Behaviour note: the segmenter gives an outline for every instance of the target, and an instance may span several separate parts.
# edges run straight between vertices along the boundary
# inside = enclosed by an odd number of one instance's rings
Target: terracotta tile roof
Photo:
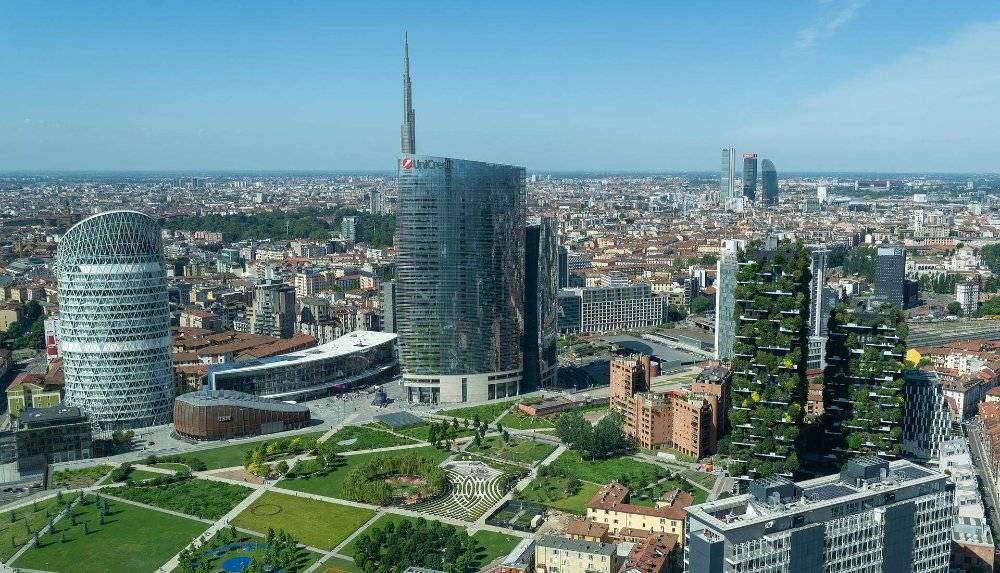
[[[585,519],[571,519],[568,524],[566,531],[566,535],[571,536],[576,536],[588,538],[602,538],[608,533],[609,525],[600,523]]]
[[[629,503],[630,495],[629,488],[615,481],[601,487],[586,505],[588,509],[611,511],[616,512],[667,518],[673,520],[685,520],[684,508],[693,503],[693,497],[685,492],[674,490],[661,496],[661,500],[672,500],[672,503],[658,507],[648,507]]]

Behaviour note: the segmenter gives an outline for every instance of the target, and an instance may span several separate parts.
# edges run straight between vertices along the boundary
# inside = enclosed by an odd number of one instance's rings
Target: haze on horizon
[[[7,80],[0,94],[0,170],[390,170],[400,147],[402,34],[409,31],[418,153],[518,164],[540,171],[715,171],[721,147],[732,146],[773,160],[779,172],[996,172],[1000,104],[1000,7],[990,2],[943,3],[866,0],[819,0],[806,2],[685,4],[637,3],[624,10],[616,2],[583,6],[570,2],[422,6],[398,1],[367,5],[315,2],[286,5],[265,2],[140,4],[51,2],[31,5],[0,1],[0,66]]]

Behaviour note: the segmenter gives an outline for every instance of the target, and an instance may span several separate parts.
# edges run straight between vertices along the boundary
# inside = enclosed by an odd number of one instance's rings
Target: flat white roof
[[[325,344],[311,348],[270,357],[214,365],[210,367],[210,373],[233,372],[244,372],[279,367],[295,366],[338,357],[369,349],[382,344],[393,341],[397,338],[397,334],[377,331],[353,331]]]

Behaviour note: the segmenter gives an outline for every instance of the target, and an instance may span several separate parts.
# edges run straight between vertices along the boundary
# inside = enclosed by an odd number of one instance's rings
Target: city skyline
[[[711,171],[722,146],[768,154],[785,172],[996,172],[985,134],[996,130],[995,95],[1000,76],[986,64],[1000,42],[1000,24],[983,5],[895,7],[891,4],[833,1],[780,6],[674,7],[668,15],[649,5],[637,5],[625,15],[607,5],[576,12],[557,5],[526,9],[518,22],[505,20],[496,8],[406,10],[401,4],[349,9],[315,4],[295,14],[276,13],[260,3],[237,15],[217,7],[150,7],[126,14],[104,8],[0,7],[14,55],[5,65],[20,81],[0,97],[0,170],[391,170],[397,101],[391,97],[400,40],[407,30],[414,41],[414,75],[420,77],[424,144],[438,154],[527,165],[530,171],[652,172]],[[738,95],[731,87],[743,59],[753,62],[756,79],[741,82]],[[707,43],[698,23],[713,20],[715,43]],[[742,18],[760,21],[759,31],[738,26]]]

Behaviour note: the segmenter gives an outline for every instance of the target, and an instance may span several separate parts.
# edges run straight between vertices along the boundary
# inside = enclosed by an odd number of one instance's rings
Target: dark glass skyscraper
[[[874,293],[877,300],[889,303],[899,308],[905,308],[906,299],[905,294],[905,285],[906,249],[899,247],[879,247],[876,252]]]
[[[397,320],[404,380],[409,401],[454,402],[492,399],[517,395],[522,375],[522,344],[524,329],[525,239],[525,169],[518,167],[438,157],[403,155],[399,166],[397,230]]]
[[[744,158],[743,171],[743,196],[748,199],[755,200],[756,196],[757,170],[757,154],[753,153],[747,153],[742,157]]]
[[[558,328],[556,323],[558,286],[559,254],[558,238],[555,219],[543,217],[538,224],[528,225],[526,229],[525,268],[525,307],[524,370],[521,392],[529,392],[541,387],[554,387],[556,383],[556,343],[558,336]]]
[[[773,162],[768,159],[761,160],[762,198],[762,203],[766,205],[776,205],[778,201],[778,177]]]

